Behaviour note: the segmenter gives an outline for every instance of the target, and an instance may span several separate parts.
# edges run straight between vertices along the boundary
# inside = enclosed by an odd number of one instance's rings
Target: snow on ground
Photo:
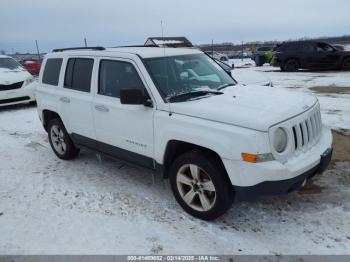
[[[52,151],[48,142],[47,135],[41,126],[35,107],[19,106],[0,109],[0,254],[190,254],[350,254],[350,162],[346,161],[333,163],[329,170],[323,175],[316,178],[303,190],[284,196],[262,198],[252,202],[237,202],[226,215],[213,222],[204,222],[187,215],[174,200],[168,182],[144,169],[127,166],[118,161],[105,158],[99,160],[93,152],[83,150],[78,158],[73,161],[59,160]],[[244,70],[260,71],[274,82],[274,88],[288,88],[300,85],[295,91],[312,92],[308,88],[314,85],[345,85],[347,75],[350,81],[349,73],[336,72],[318,73],[281,73],[268,66],[260,68],[250,67],[243,69],[234,69],[235,73]],[[327,125],[339,128],[349,128],[349,123],[344,114],[349,111],[349,96],[329,97],[317,94],[321,102],[323,119]],[[327,117],[327,110],[333,110],[334,116]],[[314,83],[310,85],[308,79],[313,79]]]

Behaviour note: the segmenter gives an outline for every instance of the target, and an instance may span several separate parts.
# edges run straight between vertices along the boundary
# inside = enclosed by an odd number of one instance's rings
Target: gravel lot
[[[128,166],[118,161],[105,158],[100,159],[92,152],[83,150],[79,158],[66,162],[56,158],[49,145],[47,137],[38,118],[35,106],[17,106],[0,109],[0,254],[184,254],[188,253],[225,254],[350,254],[350,154],[349,150],[350,108],[350,97],[348,93],[319,92],[310,88],[318,86],[329,87],[335,86],[347,87],[350,79],[350,72],[281,73],[268,66],[260,68],[247,67],[236,69],[235,73],[253,70],[259,72],[272,80],[275,88],[291,88],[303,92],[314,92],[320,99],[324,123],[336,130],[335,137],[335,157],[329,170],[309,183],[306,188],[285,196],[262,198],[256,201],[236,203],[228,213],[216,221],[208,223],[195,219],[184,213],[173,199],[168,182],[146,170]]]

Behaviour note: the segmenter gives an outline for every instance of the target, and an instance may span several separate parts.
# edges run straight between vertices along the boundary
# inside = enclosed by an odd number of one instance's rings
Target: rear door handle
[[[60,101],[66,103],[70,103],[70,99],[66,97],[62,97],[61,96]]]
[[[95,110],[102,112],[109,112],[109,109],[106,107],[102,105],[95,105]]]

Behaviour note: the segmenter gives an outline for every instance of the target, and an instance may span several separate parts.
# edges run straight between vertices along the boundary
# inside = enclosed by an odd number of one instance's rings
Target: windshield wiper
[[[220,86],[215,90],[221,90],[225,88],[230,86],[234,86],[234,84],[224,84]]]
[[[185,93],[177,94],[178,95],[169,96],[167,99],[169,102],[185,100],[190,99],[188,98],[203,96],[209,94],[213,94],[218,95],[223,94],[222,92],[213,90],[197,90],[199,91],[194,91]]]

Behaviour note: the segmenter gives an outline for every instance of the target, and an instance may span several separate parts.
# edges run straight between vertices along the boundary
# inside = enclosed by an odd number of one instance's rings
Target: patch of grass
[[[332,161],[350,161],[350,135],[349,135],[344,132],[343,132],[335,130],[332,131],[333,135],[333,146],[334,150],[333,152]]]
[[[315,87],[311,87],[310,90],[314,91],[315,93],[319,93],[336,94],[350,94],[350,87],[346,87],[330,86],[317,86]]]

